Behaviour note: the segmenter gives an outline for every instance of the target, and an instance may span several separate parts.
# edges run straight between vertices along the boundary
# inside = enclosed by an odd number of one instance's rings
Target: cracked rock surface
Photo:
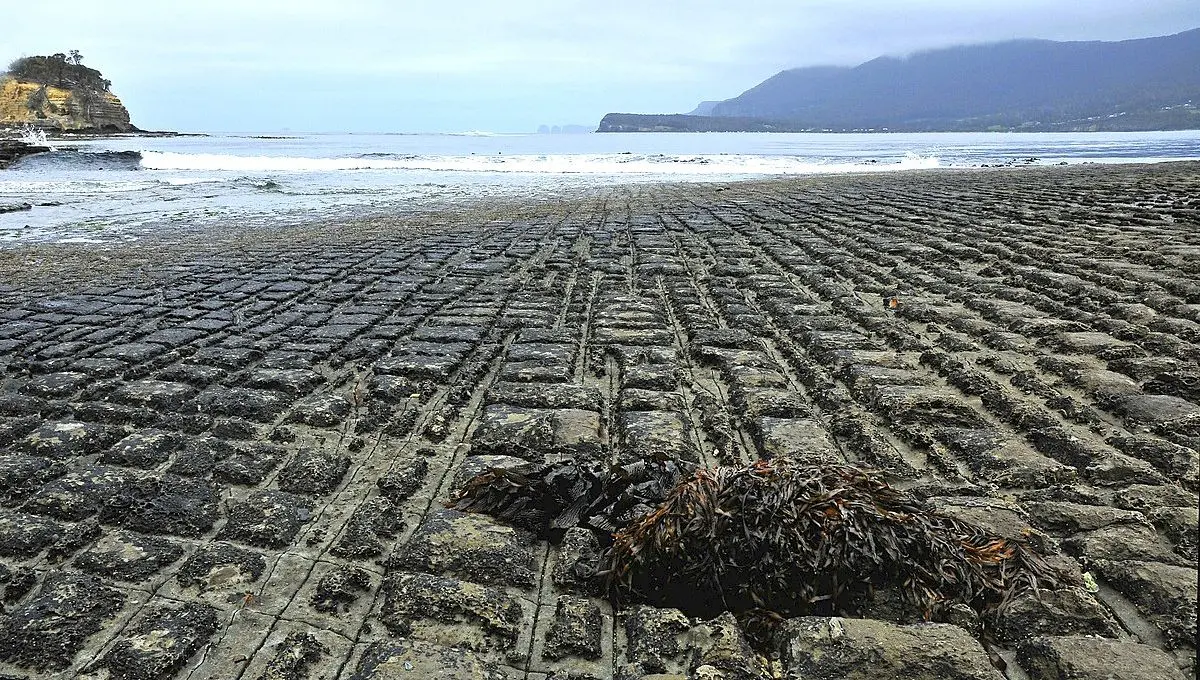
[[[738,183],[616,187],[557,202],[466,206],[442,213],[260,231],[179,229],[117,247],[27,246],[0,252],[0,677],[325,679],[630,680],[645,678],[1195,678],[1197,483],[1200,464],[1200,164],[1157,165],[899,173]],[[737,466],[767,457],[872,467],[940,510],[1032,544],[1087,585],[1017,598],[1007,611],[933,625],[897,604],[877,599],[845,617],[801,617],[779,623],[767,649],[756,647],[730,614],[699,621],[680,610],[608,603],[588,577],[601,547],[595,534],[576,527],[555,546],[489,517],[449,510],[446,501],[471,477],[496,466],[517,472],[569,459],[622,465],[661,458]]]

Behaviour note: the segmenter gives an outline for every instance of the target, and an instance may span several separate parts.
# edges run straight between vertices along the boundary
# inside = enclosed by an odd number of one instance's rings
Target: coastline
[[[294,219],[284,223],[220,224],[158,223],[132,240],[99,242],[12,242],[0,244],[0,283],[13,282],[14,276],[27,277],[34,271],[20,263],[21,253],[45,253],[48,277],[61,276],[66,280],[86,280],[88,271],[118,272],[123,252],[137,253],[133,257],[161,266],[194,253],[210,253],[255,242],[283,249],[298,242],[324,242],[346,246],[386,236],[392,228],[433,235],[443,228],[471,228],[505,216],[526,219],[548,219],[577,210],[609,196],[621,196],[623,200],[649,200],[663,190],[679,200],[722,201],[739,191],[776,192],[815,187],[825,191],[851,190],[864,183],[898,187],[930,181],[967,181],[976,177],[1036,186],[1040,177],[1065,177],[1084,184],[1091,178],[1191,175],[1200,173],[1200,161],[1175,160],[1152,163],[1083,163],[1049,166],[1026,165],[872,171],[826,175],[793,175],[762,178],[664,181],[572,189],[557,196],[477,196],[451,201],[433,201],[419,209],[406,210],[369,208],[366,215],[334,219]],[[68,258],[82,266],[60,271],[51,263]]]
[[[36,126],[30,123],[2,123],[0,127],[0,140],[20,139],[28,128],[43,132],[47,140],[105,139],[116,139],[134,137],[201,137],[210,136],[206,133],[183,132],[164,130],[145,130],[132,125],[130,130],[118,131],[107,129],[89,128],[67,129],[50,126]]]
[[[291,223],[302,221],[441,209],[449,204],[503,197],[537,198],[624,184],[684,181],[730,181],[773,177],[939,168],[1045,165],[1090,162],[1146,162],[1200,158],[1200,136],[1194,133],[1131,133],[1097,135],[908,135],[832,138],[820,135],[649,135],[511,136],[409,135],[302,135],[287,139],[267,139],[260,135],[215,135],[205,138],[124,138],[55,142],[56,152],[29,157],[0,175],[0,201],[33,205],[32,211],[0,219],[0,242],[87,240],[99,242],[141,238],[148,231],[177,224]]]
[[[137,129],[126,132],[116,132],[105,130],[63,130],[52,128],[37,128],[44,136],[45,141],[66,141],[107,140],[133,138],[208,137],[207,133],[186,133],[170,131],[153,131]],[[0,170],[4,170],[21,158],[30,155],[45,153],[52,151],[51,147],[23,140],[25,129],[19,126],[5,125],[0,127]]]
[[[664,606],[615,607],[579,576],[597,539],[580,528],[554,546],[486,517],[445,509],[455,488],[489,466],[518,467],[547,454],[626,462],[665,456],[712,466],[761,458],[871,466],[939,511],[1036,547],[1082,585],[1019,599],[1009,611],[954,619],[959,626],[913,626],[921,617],[880,600],[842,617],[795,620],[782,629],[773,669],[791,675],[891,677],[951,666],[974,678],[994,677],[993,658],[1024,669],[1104,661],[1108,673],[1195,673],[1197,454],[1200,437],[1200,232],[1200,161],[1149,164],[922,170],[732,181],[613,185],[555,200],[489,199],[441,210],[275,227],[181,226],[126,244],[20,244],[0,252],[0,446],[6,447],[0,563],[27,585],[5,592],[8,621],[0,625],[0,675],[257,677],[295,658],[313,675],[383,679],[394,673],[471,678],[685,676],[701,663],[752,675],[771,671],[730,617],[705,621]]]

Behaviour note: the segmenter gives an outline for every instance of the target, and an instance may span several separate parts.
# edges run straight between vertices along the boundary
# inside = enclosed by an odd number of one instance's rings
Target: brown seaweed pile
[[[922,607],[928,619],[948,604],[964,603],[979,611],[1000,607],[1018,592],[1056,586],[1064,578],[1024,544],[991,535],[970,523],[927,511],[917,499],[892,487],[866,471],[848,466],[799,466],[776,460],[758,462],[750,466],[703,469],[676,487],[658,507],[616,533],[601,561],[601,572],[617,597],[665,604],[690,596],[734,612],[760,608],[786,615],[841,612],[863,595],[885,587],[899,588],[904,598]]]
[[[623,472],[602,474],[591,468],[590,483],[564,494],[561,478],[571,476],[571,467],[548,466],[528,476],[495,470],[475,478],[457,498],[456,508],[517,520],[549,537],[554,530],[576,523],[602,532],[615,525],[596,572],[616,602],[637,601],[680,608],[694,615],[764,610],[784,616],[843,613],[878,589],[894,589],[933,619],[950,604],[963,603],[980,612],[1000,607],[1019,592],[1060,586],[1068,577],[1049,566],[1025,544],[993,535],[973,524],[929,511],[920,500],[887,484],[870,471],[848,466],[805,466],[774,459],[746,466],[697,469],[655,500],[651,496],[664,485],[627,483]],[[621,518],[605,514],[620,508]],[[629,518],[633,508],[647,510]]]
[[[469,480],[455,497],[451,507],[461,511],[486,513],[511,524],[532,530],[540,536],[556,542],[567,528],[582,526],[607,536],[654,509],[684,477],[691,474],[695,466],[674,461],[638,462],[623,466],[609,466],[599,463],[569,460],[541,466],[530,472],[493,468]]]

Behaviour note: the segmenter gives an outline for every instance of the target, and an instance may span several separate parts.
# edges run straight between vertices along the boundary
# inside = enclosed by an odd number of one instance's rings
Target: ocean
[[[1200,160],[1200,131],[1133,133],[967,133],[771,134],[739,133],[547,134],[223,134],[170,137],[118,137],[50,142],[54,152],[24,158],[0,174],[0,204],[30,203],[33,209],[0,214],[0,246],[36,242],[107,242],[135,240],[149,233],[179,225],[219,227],[223,224],[286,224],[434,210],[496,197],[542,199],[624,183],[663,182],[721,182],[773,176],[995,166]]]

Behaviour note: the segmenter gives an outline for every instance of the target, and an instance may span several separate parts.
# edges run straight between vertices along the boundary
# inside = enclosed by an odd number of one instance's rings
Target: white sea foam
[[[8,181],[0,182],[0,196],[32,196],[51,195],[55,196],[68,195],[117,194],[140,192],[155,188],[157,183],[150,181],[100,181],[84,180],[78,181],[60,180],[50,181]]]
[[[1200,131],[1153,133],[976,133],[856,135],[740,134],[523,135],[459,133],[428,135],[298,135],[285,139],[216,135],[208,137],[85,139],[55,143],[69,152],[31,156],[0,173],[0,200],[34,203],[34,210],[0,215],[0,242],[42,240],[58,235],[108,240],[136,237],[135,230],[157,229],[168,225],[255,221],[264,224],[441,207],[497,195],[510,198],[560,196],[601,186],[640,182],[723,181],[785,175],[867,173],[933,168],[1144,162],[1200,158]]]
[[[1079,158],[1057,157],[1044,158],[1039,160],[1038,165],[1056,165],[1065,164],[1070,165],[1093,164],[1109,164],[1113,165],[1130,164],[1152,164],[1168,162],[1194,161],[1200,161],[1200,155],[1193,156],[1144,156],[1113,158],[1091,158],[1085,157]]]
[[[628,174],[730,176],[795,174],[823,174],[932,168],[943,165],[936,156],[909,155],[896,162],[821,161],[803,157],[724,154],[715,155],[611,154],[538,154],[368,156],[327,158],[276,156],[248,156],[221,154],[189,154],[169,152],[144,152],[141,167],[148,170],[258,172],[321,172],[371,170],[410,170],[452,172],[467,172],[624,175]]]
[[[186,186],[196,184],[214,183],[227,181],[227,179],[218,177],[171,177],[161,180],[165,184],[173,186]]]
[[[26,123],[18,130],[20,141],[26,144],[37,146],[49,147],[48,137],[44,129]]]

